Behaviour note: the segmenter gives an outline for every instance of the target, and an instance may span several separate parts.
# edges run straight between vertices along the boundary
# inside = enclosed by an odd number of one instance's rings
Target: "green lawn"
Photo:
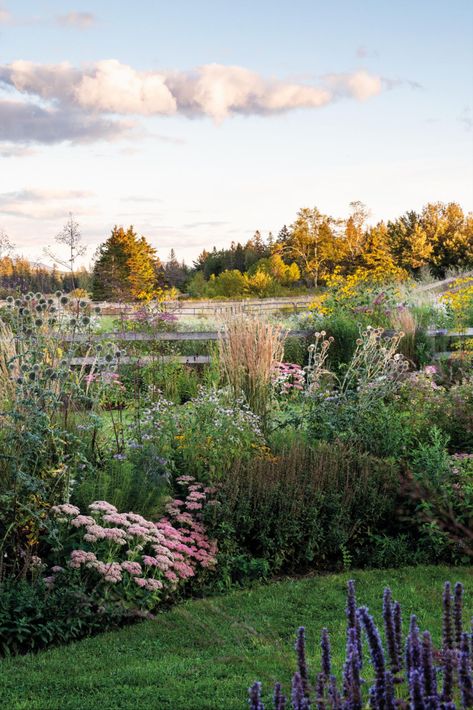
[[[421,629],[428,626],[434,634],[434,642],[438,642],[441,625],[441,601],[443,580],[462,581],[466,589],[465,619],[469,619],[473,613],[473,568],[418,567],[399,570],[378,570],[283,581],[204,600],[187,601],[158,616],[156,620],[32,656],[6,659],[0,662],[0,707],[9,709],[54,710],[113,710],[122,708],[160,710],[229,710],[246,708],[246,689],[256,679],[262,680],[267,694],[274,679],[281,678],[286,688],[294,669],[293,638],[298,625],[306,625],[312,671],[318,652],[318,633],[326,625],[331,633],[334,655],[341,663],[345,641],[344,625],[345,583],[351,576],[357,581],[358,603],[367,604],[379,620],[382,590],[388,583],[402,604],[405,619],[415,610]]]

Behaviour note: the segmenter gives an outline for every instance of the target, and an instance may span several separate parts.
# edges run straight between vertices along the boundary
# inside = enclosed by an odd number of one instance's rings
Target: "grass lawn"
[[[317,670],[319,632],[324,625],[330,630],[334,655],[340,669],[345,645],[344,609],[346,581],[351,577],[357,581],[358,603],[368,605],[379,622],[383,587],[389,585],[402,605],[405,623],[410,613],[417,612],[421,630],[427,627],[433,632],[435,644],[440,638],[442,585],[445,580],[464,582],[465,590],[465,620],[473,615],[473,568],[419,567],[396,570],[378,570],[282,581],[218,597],[188,601],[158,616],[155,620],[31,656],[6,659],[0,662],[0,707],[7,709],[54,710],[113,710],[122,708],[160,710],[235,710],[247,707],[246,689],[256,679],[263,681],[266,702],[274,680],[280,678],[287,689],[295,664],[293,649],[294,634],[299,625],[306,625],[312,674]]]

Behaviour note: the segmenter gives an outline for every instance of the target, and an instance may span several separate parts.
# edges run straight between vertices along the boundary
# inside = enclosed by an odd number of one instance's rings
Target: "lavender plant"
[[[456,583],[453,596],[450,583],[445,583],[443,598],[443,625],[441,649],[435,649],[429,631],[420,632],[415,615],[411,615],[408,634],[403,644],[401,609],[399,603],[393,600],[390,588],[385,589],[383,599],[384,634],[387,652],[384,648],[379,631],[367,607],[357,607],[353,580],[348,583],[346,656],[340,685],[332,669],[330,643],[327,629],[323,629],[321,640],[321,670],[312,682],[306,659],[304,626],[298,629],[296,643],[297,669],[292,680],[290,705],[288,705],[280,683],[275,684],[272,707],[276,710],[311,710],[360,710],[367,707],[377,710],[394,710],[398,708],[414,710],[453,710],[473,707],[473,632],[465,631],[463,625],[463,585]],[[249,705],[252,710],[264,710],[261,683],[255,682],[249,690]],[[363,665],[362,636],[366,638],[372,668]]]

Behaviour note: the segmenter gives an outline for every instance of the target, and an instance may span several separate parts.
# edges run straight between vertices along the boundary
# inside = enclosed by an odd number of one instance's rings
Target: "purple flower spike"
[[[281,684],[276,682],[274,689],[273,702],[274,700],[274,710],[286,710],[286,699],[282,692]]]
[[[291,698],[292,702],[293,710],[305,710],[310,707],[308,700],[305,695],[304,692],[302,680],[299,672],[296,672],[293,677],[292,684],[292,689]]]
[[[385,693],[385,662],[383,650],[378,630],[372,617],[370,616],[366,607],[361,607],[358,611],[360,620],[363,625],[367,635],[372,663],[375,670],[376,678],[374,689],[376,708],[383,708]]]
[[[410,672],[409,679],[410,707],[414,710],[426,710],[424,699],[424,694],[423,690],[421,674],[418,670],[415,669]]]
[[[261,682],[255,682],[249,689],[249,704],[250,710],[264,710],[264,706],[261,701]]]
[[[473,707],[473,682],[470,658],[470,654],[468,634],[464,633],[462,636],[460,648],[459,667],[458,676],[459,674],[459,683],[463,706],[467,708]]]
[[[323,627],[321,639],[322,661],[322,672],[327,680],[330,678],[331,672],[331,653],[329,637],[328,630]]]
[[[329,691],[330,706],[332,710],[341,710],[342,705],[340,695],[338,691],[337,684],[335,676],[330,676]]]
[[[458,649],[462,643],[463,625],[462,615],[463,609],[463,585],[457,581],[454,588],[454,602],[453,617],[455,633],[455,642]]]
[[[451,584],[447,581],[444,586],[443,601],[443,625],[442,632],[443,650],[452,649],[453,647],[452,615],[451,602]]]
[[[400,604],[397,600],[394,604],[393,611],[396,645],[397,655],[399,660],[399,664],[400,670],[402,669],[403,661],[402,651],[403,647],[402,636],[402,613]]]
[[[357,608],[355,592],[355,585],[354,580],[349,580],[347,587],[347,604],[346,608],[347,626],[347,634],[351,628],[356,631],[357,637],[358,655],[360,659],[360,663],[362,663],[361,629],[359,619],[357,615]]]
[[[358,639],[355,627],[348,630],[348,639],[346,657],[346,661],[344,665],[343,687],[347,710],[361,710],[362,705],[361,698],[360,661],[359,659],[357,641]]]
[[[385,634],[392,673],[395,674],[400,671],[400,661],[397,649],[396,633],[395,628],[394,617],[391,591],[387,586],[384,591],[383,600],[383,615]]]
[[[305,629],[301,626],[298,630],[295,648],[297,655],[298,670],[301,678],[302,685],[303,685],[304,694],[307,698],[309,695],[309,689],[308,674],[305,650]]]
[[[325,701],[325,693],[326,679],[324,673],[320,672],[317,677],[315,686],[316,702],[316,706],[318,710],[325,710],[326,706]]]
[[[385,693],[384,704],[383,706],[384,710],[396,710],[395,690],[393,673],[390,671],[386,671],[385,676]]]
[[[411,615],[409,632],[406,643],[406,667],[408,675],[414,670],[421,670],[421,646],[419,636],[419,629],[417,625],[416,615]]]
[[[437,684],[436,673],[433,660],[433,650],[431,636],[429,632],[425,631],[422,636],[422,666],[424,691],[426,698],[432,698],[437,697]]]
[[[443,703],[447,703],[453,700],[454,672],[455,664],[456,660],[454,650],[446,649],[443,654],[443,683],[441,699]]]

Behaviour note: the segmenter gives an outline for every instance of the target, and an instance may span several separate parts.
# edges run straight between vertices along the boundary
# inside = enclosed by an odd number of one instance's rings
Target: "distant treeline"
[[[29,291],[45,293],[53,293],[58,290],[65,292],[71,292],[74,288],[79,288],[85,291],[90,291],[92,282],[91,273],[83,268],[79,269],[74,273],[60,271],[56,268],[49,268],[43,265],[32,263],[22,257],[3,256],[0,260],[0,298],[17,293],[24,293]]]
[[[52,292],[58,289],[69,291],[76,286],[89,291],[95,300],[142,300],[162,295],[166,288],[173,288],[196,297],[276,296],[302,292],[354,274],[378,280],[416,276],[423,270],[429,270],[434,277],[441,278],[451,269],[465,270],[473,268],[473,214],[465,214],[458,203],[428,203],[420,212],[408,211],[395,220],[369,225],[369,209],[362,202],[351,202],[349,216],[344,219],[321,213],[317,208],[302,208],[290,226],[284,225],[275,237],[271,233],[264,238],[258,230],[246,243],[233,242],[229,248],[204,250],[191,267],[177,260],[173,249],[166,261],[162,262],[146,238],[137,234],[133,228],[114,227],[109,238],[98,248],[92,273],[82,270],[73,274],[31,265],[25,259],[6,256],[0,259],[0,291],[25,290]],[[80,238],[74,231],[77,225],[71,221],[66,232],[72,256]]]

